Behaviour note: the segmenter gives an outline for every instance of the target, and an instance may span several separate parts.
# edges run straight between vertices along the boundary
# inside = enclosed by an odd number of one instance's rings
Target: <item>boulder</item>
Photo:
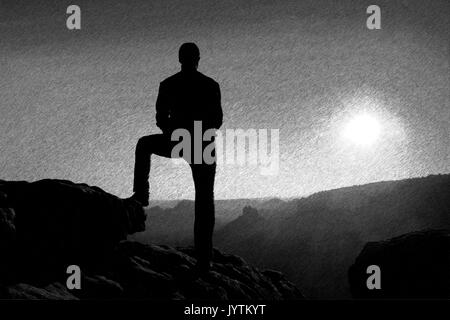
[[[425,230],[410,233],[384,241],[367,243],[349,270],[349,279],[352,296],[356,298],[371,299],[450,299],[450,230]],[[373,264],[380,268],[380,289],[369,289],[366,283],[369,276],[366,269]]]
[[[0,278],[9,279],[11,275],[4,275],[17,268],[26,268],[27,272],[22,274],[32,275],[32,269],[39,273],[40,278],[46,273],[53,273],[62,264],[72,264],[85,265],[100,259],[130,234],[144,230],[146,216],[143,208],[135,201],[121,199],[98,188],[63,180],[53,180],[47,179],[34,182],[18,181],[0,181],[0,253],[3,257],[0,261],[0,270],[4,271]]]

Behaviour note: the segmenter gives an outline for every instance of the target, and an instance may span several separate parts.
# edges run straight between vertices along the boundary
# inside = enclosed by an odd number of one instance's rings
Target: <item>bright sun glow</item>
[[[380,125],[378,120],[374,117],[367,114],[363,114],[353,117],[347,124],[344,129],[344,137],[348,139],[354,143],[358,145],[365,146],[373,144],[378,138],[380,134]]]

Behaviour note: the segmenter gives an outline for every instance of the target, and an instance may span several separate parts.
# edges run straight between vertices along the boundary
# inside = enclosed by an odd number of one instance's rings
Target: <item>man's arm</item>
[[[158,95],[156,103],[156,125],[164,132],[166,132],[169,128],[169,105],[168,96],[164,85],[161,83],[159,87]]]
[[[221,102],[221,94],[220,87],[218,83],[215,83],[215,87],[213,99],[213,118],[212,116],[213,121],[212,124],[213,128],[219,129],[221,126],[223,122],[223,112]]]

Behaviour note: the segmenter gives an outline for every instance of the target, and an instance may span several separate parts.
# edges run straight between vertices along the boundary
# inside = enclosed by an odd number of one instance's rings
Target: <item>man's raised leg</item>
[[[171,141],[169,136],[162,134],[155,134],[142,137],[137,142],[135,153],[135,159],[134,176],[133,189],[134,193],[131,198],[136,200],[146,207],[149,203],[149,177],[151,165],[151,156],[154,154],[165,157],[170,157],[171,151]]]

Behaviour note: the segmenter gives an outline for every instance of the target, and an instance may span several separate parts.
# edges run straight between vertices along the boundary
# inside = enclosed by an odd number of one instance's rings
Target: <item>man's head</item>
[[[180,46],[179,53],[179,61],[184,69],[197,69],[199,60],[200,60],[200,52],[198,46],[194,43],[185,43]]]

